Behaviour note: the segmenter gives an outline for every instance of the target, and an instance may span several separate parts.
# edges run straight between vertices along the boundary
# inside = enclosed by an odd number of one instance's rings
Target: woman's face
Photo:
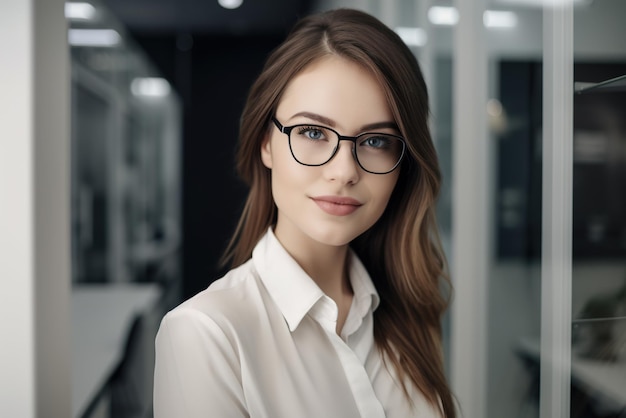
[[[363,170],[355,160],[353,152],[354,142],[341,140],[338,151],[330,161],[320,166],[305,166],[296,161],[290,152],[288,136],[273,126],[262,147],[262,161],[272,172],[272,192],[278,211],[275,232],[277,237],[287,248],[315,243],[331,246],[344,246],[370,228],[382,215],[397,181],[399,168],[387,174],[374,174]],[[278,106],[275,117],[284,126],[307,124],[321,125],[332,128],[341,135],[352,136],[372,131],[399,135],[382,89],[374,77],[363,68],[352,62],[336,56],[328,56],[313,63],[291,80],[286,89]],[[308,131],[304,134],[316,136],[320,133]]]

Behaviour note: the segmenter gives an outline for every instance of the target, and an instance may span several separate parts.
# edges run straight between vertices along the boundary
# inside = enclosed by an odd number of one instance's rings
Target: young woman
[[[440,178],[436,154],[428,129],[428,95],[417,61],[397,35],[376,19],[361,12],[341,9],[301,19],[284,43],[273,52],[250,92],[241,120],[237,170],[251,188],[245,207],[226,256],[234,270],[165,316],[156,339],[154,417],[192,417],[455,417],[455,408],[443,371],[440,318],[447,302],[440,289],[445,282],[444,257],[438,243],[434,213]]]

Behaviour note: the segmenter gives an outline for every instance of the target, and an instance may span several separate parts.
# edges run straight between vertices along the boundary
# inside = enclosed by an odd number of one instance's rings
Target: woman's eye
[[[325,138],[324,132],[320,129],[315,127],[302,127],[304,128],[300,129],[298,133],[308,139],[313,140],[321,140]]]
[[[320,139],[323,135],[321,131],[317,130],[310,130],[305,134],[311,139]]]
[[[387,146],[389,142],[389,140],[383,137],[379,137],[373,136],[375,137],[369,137],[362,142],[362,145],[365,145],[369,147],[376,148],[381,148]]]

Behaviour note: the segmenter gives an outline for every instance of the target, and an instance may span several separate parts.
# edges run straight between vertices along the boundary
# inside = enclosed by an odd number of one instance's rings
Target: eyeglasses
[[[340,140],[347,140],[353,142],[353,154],[359,166],[367,172],[375,174],[386,174],[391,172],[400,164],[406,149],[405,140],[399,136],[383,133],[362,133],[353,137],[341,135],[333,129],[323,126],[307,124],[300,124],[292,126],[284,126],[273,116],[272,121],[280,131],[288,136],[290,150],[294,159],[299,163],[306,166],[320,166],[329,162],[337,154]]]

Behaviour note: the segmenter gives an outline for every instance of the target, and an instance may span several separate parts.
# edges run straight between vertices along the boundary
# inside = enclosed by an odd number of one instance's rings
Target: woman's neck
[[[348,246],[343,246],[332,251],[324,252],[315,252],[315,257],[306,257],[302,258],[294,257],[307,274],[312,278],[324,293],[334,301],[337,307],[337,314],[336,333],[340,336],[352,303],[353,291],[350,283],[349,274]]]
[[[336,294],[344,292],[349,286],[347,267],[348,245],[338,247],[312,242],[306,245],[294,246],[292,245],[285,248],[303,269],[316,283],[324,293],[331,297]]]
[[[295,241],[292,236],[280,234],[280,231],[275,231],[276,236],[286,250],[327,296],[334,300],[338,309],[337,330],[339,334],[350,308],[353,293],[349,278],[349,245],[335,246],[327,245],[313,240],[307,237],[301,237]]]

